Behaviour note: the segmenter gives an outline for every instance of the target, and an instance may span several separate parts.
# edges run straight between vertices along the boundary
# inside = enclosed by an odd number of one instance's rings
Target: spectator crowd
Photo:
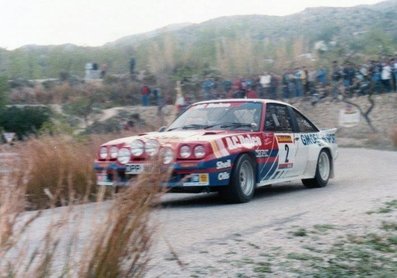
[[[321,67],[304,67],[286,68],[281,73],[268,72],[248,78],[240,77],[232,79],[228,79],[208,77],[201,81],[201,86],[199,94],[191,94],[191,92],[184,92],[185,103],[204,100],[227,98],[254,98],[287,99],[291,98],[308,97],[318,100],[322,98],[329,97],[336,99],[342,97],[349,97],[365,95],[372,93],[378,94],[383,93],[397,92],[397,57],[378,61],[372,60],[364,64],[356,64],[349,62],[338,63],[337,61],[333,61],[331,68]],[[147,97],[151,92],[150,88],[145,85],[142,89],[142,105],[148,105]],[[159,88],[152,90],[157,97],[161,95]],[[164,103],[163,97],[159,102]]]

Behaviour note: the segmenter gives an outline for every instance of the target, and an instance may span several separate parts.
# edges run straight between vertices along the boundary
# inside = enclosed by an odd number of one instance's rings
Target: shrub
[[[12,106],[7,108],[0,112],[0,127],[3,127],[4,130],[10,132],[15,132],[18,138],[21,139],[31,134],[35,134],[42,126],[45,122],[49,121],[51,114],[50,108],[43,106],[30,106],[20,107]]]

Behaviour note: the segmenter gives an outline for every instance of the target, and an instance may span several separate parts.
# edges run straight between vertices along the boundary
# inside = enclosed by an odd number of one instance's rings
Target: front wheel
[[[238,158],[236,163],[233,169],[230,181],[229,188],[224,192],[223,192],[228,201],[234,203],[242,203],[249,202],[253,198],[256,182],[255,168],[255,164],[249,155],[243,154]]]
[[[302,179],[303,185],[309,188],[316,188],[325,187],[327,184],[330,177],[331,171],[331,161],[329,153],[325,150],[321,150],[317,161],[317,165],[315,174],[314,178],[310,179]]]

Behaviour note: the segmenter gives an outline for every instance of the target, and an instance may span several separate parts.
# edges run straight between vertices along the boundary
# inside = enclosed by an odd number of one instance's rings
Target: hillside
[[[66,72],[82,77],[84,72],[84,66],[86,62],[94,61],[100,64],[107,63],[110,73],[118,74],[128,72],[128,61],[131,56],[136,58],[138,70],[147,68],[154,72],[171,72],[179,65],[192,64],[197,67],[207,64],[229,74],[250,74],[263,69],[263,59],[268,59],[289,61],[304,53],[312,53],[315,41],[323,41],[329,45],[338,46],[333,56],[338,57],[337,51],[347,53],[358,53],[372,57],[394,54],[397,48],[397,0],[390,0],[374,5],[364,5],[348,8],[339,8],[327,7],[307,9],[299,13],[287,16],[245,15],[216,18],[199,24],[177,24],[143,34],[127,36],[99,47],[83,47],[69,44],[54,46],[42,46],[30,45],[11,51],[0,49],[0,75],[6,75],[11,78],[20,77],[31,79],[58,77],[60,72]],[[235,63],[230,63],[231,57],[240,60]],[[279,67],[286,65],[275,65]]]

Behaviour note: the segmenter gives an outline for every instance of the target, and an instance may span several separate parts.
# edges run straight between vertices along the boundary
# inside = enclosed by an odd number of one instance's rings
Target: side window
[[[293,112],[295,116],[299,130],[299,132],[307,133],[316,132],[319,130],[306,118],[300,113],[294,109],[293,108]]]
[[[271,103],[266,105],[265,126],[265,131],[280,132],[292,132],[292,123],[290,115],[288,111],[288,108],[284,105]]]

